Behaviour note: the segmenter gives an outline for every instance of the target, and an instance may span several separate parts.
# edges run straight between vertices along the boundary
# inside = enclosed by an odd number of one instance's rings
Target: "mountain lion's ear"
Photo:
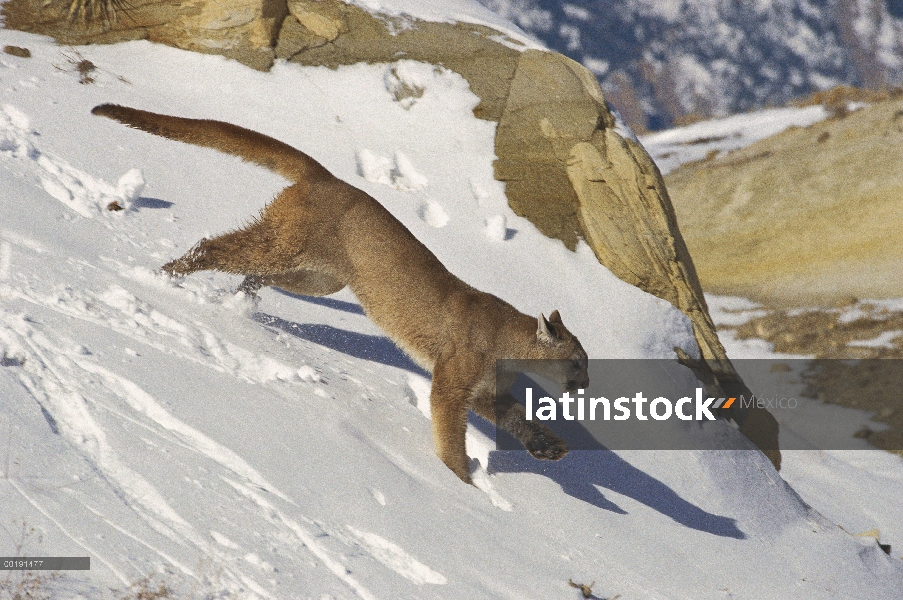
[[[538,324],[537,333],[537,339],[542,342],[550,342],[557,338],[553,330],[550,329],[549,324],[542,312],[537,320]]]
[[[552,323],[563,324],[558,310],[553,310],[548,319],[548,321]]]

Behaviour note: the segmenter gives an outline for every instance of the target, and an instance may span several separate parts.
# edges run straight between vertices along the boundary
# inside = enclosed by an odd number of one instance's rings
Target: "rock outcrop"
[[[506,183],[506,195],[513,211],[529,220],[548,237],[560,239],[573,250],[581,238],[589,244],[600,261],[620,278],[671,303],[690,317],[704,362],[689,362],[714,393],[751,396],[730,364],[710,318],[692,262],[677,225],[673,209],[659,171],[640,144],[620,132],[594,75],[585,67],[559,54],[524,48],[517,40],[485,26],[465,23],[443,23],[378,16],[339,0],[266,0],[166,2],[135,1],[118,22],[83,30],[69,25],[67,13],[60,8],[43,7],[41,0],[9,0],[4,6],[8,26],[50,34],[67,43],[106,42],[140,37],[188,49],[225,54],[256,68],[267,68],[275,57],[302,64],[334,67],[361,62],[390,63],[402,58],[440,65],[461,74],[481,101],[473,111],[477,117],[497,122],[495,177]],[[736,411],[733,415],[743,432],[779,466],[776,422],[765,410]]]
[[[569,247],[582,237],[590,246],[601,263],[623,280],[673,304],[690,318],[704,362],[686,361],[716,394],[752,397],[729,360],[710,317],[695,268],[677,224],[675,214],[661,174],[641,144],[620,134],[595,77],[584,67],[561,55],[529,50],[522,52],[496,136],[496,178],[505,182],[509,204],[515,212],[530,219],[546,236],[559,238]],[[780,464],[777,421],[765,410],[737,410],[732,415],[745,435],[768,455],[777,468]]]
[[[72,2],[65,0],[13,0],[3,4],[2,11],[7,27],[52,36],[61,43],[75,45],[94,43],[110,43],[140,39],[145,39],[184,49],[227,56],[259,70],[269,69],[273,62],[275,41],[287,13],[285,0],[187,0],[130,0],[126,2],[100,1],[108,10],[83,23],[84,14],[71,11]]]
[[[528,49],[520,55],[497,131],[495,147],[497,159],[494,165],[496,179],[506,182],[506,193],[511,207],[516,213],[529,219],[547,236],[560,239],[573,251],[579,239],[586,237],[580,220],[581,204],[569,173],[568,165],[573,148],[614,127],[615,121],[592,74],[580,65],[562,55]]]

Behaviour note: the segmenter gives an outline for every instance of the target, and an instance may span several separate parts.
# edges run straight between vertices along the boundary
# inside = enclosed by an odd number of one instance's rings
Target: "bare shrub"
[[[0,578],[0,600],[50,600],[53,596],[49,584],[60,577],[57,572],[42,573],[38,574],[30,571],[7,571],[5,577]],[[13,557],[25,557],[24,550],[33,537],[38,545],[43,541],[42,535],[23,518],[22,520],[12,522],[16,530],[15,534],[1,524],[0,525],[13,542]]]
[[[120,597],[119,600],[165,600],[174,598],[172,590],[164,584],[154,582],[152,577],[146,577],[131,585],[125,595]]]
[[[68,14],[70,23],[79,23],[83,25],[91,25],[100,24],[108,26],[119,21],[120,14],[126,14],[129,4],[124,0],[69,0]]]

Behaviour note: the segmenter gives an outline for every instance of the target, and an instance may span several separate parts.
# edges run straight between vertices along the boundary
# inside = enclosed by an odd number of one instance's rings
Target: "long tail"
[[[333,178],[329,171],[308,155],[282,142],[259,133],[228,123],[212,120],[192,119],[163,115],[113,104],[101,104],[92,109],[92,114],[103,116],[116,120],[130,127],[171,139],[201,146],[213,148],[267,168],[294,182]]]

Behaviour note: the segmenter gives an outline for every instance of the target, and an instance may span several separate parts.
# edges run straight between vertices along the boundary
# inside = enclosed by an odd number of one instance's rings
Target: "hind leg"
[[[306,190],[297,184],[285,189],[264,209],[259,218],[245,228],[215,237],[202,239],[183,256],[164,265],[161,269],[172,275],[184,275],[203,270],[217,270],[229,273],[262,277],[282,275],[298,269],[307,258],[305,254],[311,226],[309,213],[305,210]]]
[[[292,254],[281,252],[271,231],[260,222],[247,228],[212,238],[205,238],[201,240],[183,256],[164,265],[162,270],[174,276],[180,276],[203,270],[216,270],[236,274],[263,276],[283,273],[297,267],[297,258]]]

